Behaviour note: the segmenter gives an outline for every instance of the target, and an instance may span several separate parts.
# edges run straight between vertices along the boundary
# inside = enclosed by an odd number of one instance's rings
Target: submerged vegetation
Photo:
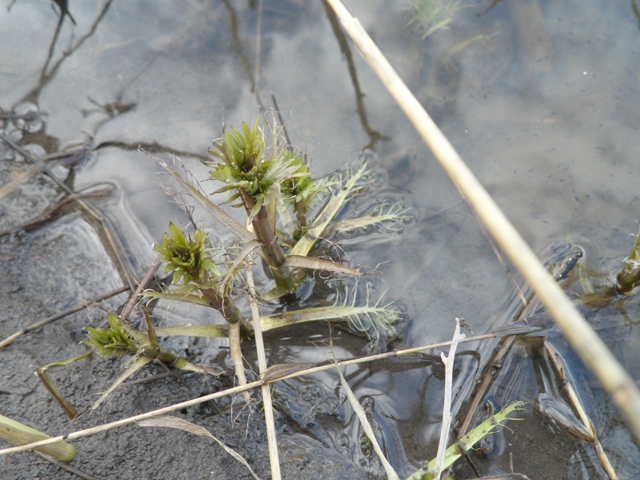
[[[283,128],[274,124],[268,125],[268,140],[258,117],[251,126],[244,122],[240,129],[230,128],[221,139],[214,141],[210,154],[219,161],[205,162],[211,179],[224,184],[213,193],[230,193],[224,203],[245,209],[250,230],[238,224],[211,202],[188,173],[180,175],[175,167],[157,159],[178,182],[211,212],[215,218],[247,241],[215,248],[202,227],[189,234],[172,222],[161,243],[153,245],[166,272],[172,274],[172,284],[162,291],[147,290],[143,294],[150,299],[186,302],[215,309],[226,321],[226,325],[169,327],[160,330],[160,334],[228,336],[237,377],[241,382],[244,377],[240,341],[253,334],[254,327],[237,305],[238,299],[249,295],[245,277],[246,268],[252,268],[259,256],[265,269],[265,286],[271,277],[275,285],[266,291],[252,293],[257,300],[270,301],[275,308],[279,298],[287,302],[286,312],[277,312],[260,318],[260,330],[267,331],[312,321],[345,321],[352,331],[368,336],[374,350],[383,347],[394,335],[401,313],[392,304],[373,297],[371,284],[366,284],[366,294],[358,294],[360,282],[355,281],[352,287],[342,287],[343,281],[332,284],[332,278],[340,274],[358,278],[367,273],[344,266],[341,259],[329,260],[311,257],[318,242],[328,239],[335,232],[356,231],[379,226],[381,231],[396,232],[408,217],[408,210],[400,204],[374,206],[364,217],[338,221],[341,213],[355,196],[367,193],[369,169],[365,164],[322,179],[313,179],[303,156],[284,141]],[[110,313],[108,327],[104,329],[88,329],[88,344],[103,356],[130,354],[137,359],[130,372],[136,371],[142,358],[156,358],[183,368],[198,369],[161,348],[151,319],[147,317],[147,332],[135,331],[125,318]],[[334,300],[332,305],[310,308],[295,308],[299,289],[308,282],[320,282]],[[313,279],[307,276],[307,271],[324,270],[330,274],[327,280]]]
[[[407,27],[411,28],[424,39],[439,30],[447,30],[456,12],[461,8],[459,0],[416,0],[412,6],[410,19],[407,23]]]

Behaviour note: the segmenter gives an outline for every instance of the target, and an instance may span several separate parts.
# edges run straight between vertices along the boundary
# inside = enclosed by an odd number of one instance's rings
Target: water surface
[[[375,283],[406,310],[406,322],[399,341],[410,347],[449,339],[455,317],[464,318],[478,334],[485,332],[510,301],[510,281],[473,215],[460,201],[459,194],[321,2],[264,1],[261,11],[256,2],[216,1],[146,2],[81,2],[69,5],[76,24],[46,3],[23,0],[0,12],[0,107],[9,114],[31,109],[40,113],[44,127],[32,134],[5,122],[6,131],[18,141],[41,144],[48,153],[78,144],[88,144],[93,152],[76,172],[74,189],[105,182],[118,190],[100,205],[119,236],[135,274],[141,276],[154,257],[149,244],[160,239],[170,220],[186,223],[184,215],[164,196],[156,164],[136,148],[179,155],[203,179],[206,172],[198,164],[223,126],[253,120],[258,110],[279,107],[292,142],[309,154],[314,172],[321,176],[358,160],[364,148],[375,150],[373,163],[382,198],[405,201],[415,218],[399,233],[343,241],[353,265],[383,265]],[[598,1],[540,2],[460,2],[449,26],[422,39],[408,2],[350,2],[346,3],[536,252],[555,242],[586,242],[588,268],[603,272],[616,271],[637,233],[640,175],[636,165],[638,146],[639,30],[631,3]],[[439,432],[442,386],[436,361],[426,360],[368,365],[347,372],[357,396],[369,406],[394,465],[404,476],[434,454]],[[300,396],[302,401],[287,404],[300,424],[306,422],[312,436],[360,464],[369,462],[357,445],[358,429],[349,409],[338,402],[336,375],[330,374],[285,385],[280,393]],[[327,332],[302,330],[299,335],[271,339],[272,362],[326,360],[331,352],[308,341]],[[576,478],[591,478],[590,461],[589,449],[567,435],[556,441],[558,471]],[[514,353],[513,368],[526,372],[515,379],[514,396],[533,402],[537,393],[525,347]],[[557,439],[558,429],[530,408],[530,430],[517,430],[514,438],[535,438],[544,443]],[[613,448],[636,448],[616,416],[605,430],[616,437]],[[630,326],[626,343],[612,338],[622,362],[631,358],[638,331]],[[339,333],[340,355],[362,355],[364,343]],[[620,454],[614,457],[625,479],[639,473]],[[513,462],[517,472],[536,467],[530,456]],[[486,468],[503,468],[507,450]],[[201,211],[196,216],[203,225],[215,227]],[[461,352],[461,362],[473,362],[473,352]]]

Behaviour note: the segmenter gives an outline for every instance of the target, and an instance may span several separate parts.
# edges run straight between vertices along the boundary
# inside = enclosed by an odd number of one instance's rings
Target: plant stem
[[[232,298],[227,295],[222,294],[217,290],[213,288],[203,288],[201,291],[209,303],[211,307],[217,310],[222,314],[229,324],[234,324],[239,323],[243,325],[247,323],[242,314],[236,306]]]
[[[230,354],[234,367],[239,386],[243,386],[247,384],[244,368],[241,346],[241,342],[240,329],[241,325],[240,321],[235,323],[230,323],[228,327],[228,333],[230,349]],[[247,404],[249,404],[251,399],[249,392],[245,391],[243,393]]]
[[[299,202],[295,202],[295,208],[297,223],[296,229],[294,234],[294,238],[296,241],[300,239],[304,233],[308,225],[307,220],[306,213],[306,208],[303,202],[301,201]]]
[[[272,480],[277,480],[281,479],[281,474],[275,425],[273,405],[271,394],[270,385],[262,385],[261,389],[262,393],[267,434],[268,445],[272,477]],[[251,308],[252,316],[252,322],[255,334],[256,348],[260,374],[263,375],[267,370],[267,362],[261,328],[261,322],[259,310],[255,295],[255,287],[252,268],[253,268],[252,262],[248,262],[247,269],[247,281],[250,291],[248,296]]]
[[[256,237],[261,244],[264,256],[272,271],[277,287],[288,292],[294,292],[296,285],[291,270],[284,266],[286,258],[278,241],[274,229],[271,224],[266,206],[264,204],[253,218],[252,224]],[[254,198],[247,192],[243,189],[239,189],[246,209],[248,214],[252,210],[256,203]]]

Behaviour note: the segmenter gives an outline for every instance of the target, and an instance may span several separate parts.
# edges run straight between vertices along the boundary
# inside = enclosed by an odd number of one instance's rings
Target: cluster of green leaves
[[[218,142],[212,142],[217,151],[208,151],[211,155],[221,159],[223,162],[220,169],[220,173],[215,175],[218,179],[225,182],[230,178],[237,181],[242,179],[242,174],[249,175],[262,165],[262,153],[264,142],[259,131],[259,126],[260,116],[251,128],[243,121],[242,130],[234,128],[226,132],[223,138]]]
[[[220,141],[213,143],[214,149],[208,152],[213,156],[219,158],[223,162],[210,162],[206,165],[213,168],[209,173],[212,178],[227,184],[214,193],[220,193],[235,190],[234,194],[227,198],[226,203],[229,203],[239,198],[243,201],[233,206],[247,206],[242,196],[243,191],[253,198],[255,205],[250,205],[250,215],[252,219],[261,207],[277,196],[281,179],[282,168],[273,160],[264,160],[263,155],[264,140],[259,130],[259,116],[252,128],[243,122],[241,130],[234,128],[228,130]]]
[[[98,329],[87,327],[87,334],[88,338],[84,343],[98,352],[101,356],[108,357],[112,356],[135,355],[137,354],[139,346],[120,323],[115,313],[108,314],[108,321],[109,327]]]
[[[309,210],[312,205],[314,197],[328,186],[330,180],[327,178],[315,181],[311,178],[309,168],[302,158],[302,157],[291,151],[286,151],[284,154],[285,160],[294,171],[294,175],[287,178],[282,182],[281,187],[282,194],[285,201],[292,204],[296,208],[302,205],[305,210]]]
[[[236,191],[226,199],[225,204],[239,199],[243,200],[234,206],[245,206],[249,212],[249,216],[252,220],[262,206],[281,201],[289,202],[296,208],[304,207],[308,209],[314,196],[325,186],[327,182],[317,182],[311,179],[309,169],[300,155],[292,151],[288,145],[283,145],[274,133],[273,143],[274,147],[267,152],[264,136],[259,127],[260,115],[252,127],[243,122],[241,129],[232,128],[226,132],[222,139],[213,142],[213,149],[208,152],[222,162],[207,162],[206,166],[212,167],[210,177],[227,184],[214,193],[221,193],[233,190]],[[243,192],[252,197],[254,205],[247,205]]]
[[[625,260],[623,269],[617,274],[616,281],[616,290],[620,293],[629,293],[640,284],[640,229],[635,240],[633,248],[629,256]]]
[[[206,247],[207,236],[202,228],[194,233],[193,238],[187,236],[175,224],[169,223],[169,232],[164,235],[162,245],[154,243],[154,248],[161,256],[161,260],[165,265],[164,269],[166,273],[173,272],[173,283],[177,285],[182,279],[185,284],[192,282],[203,282],[209,280],[212,275],[216,277],[222,276],[220,270],[211,258]]]

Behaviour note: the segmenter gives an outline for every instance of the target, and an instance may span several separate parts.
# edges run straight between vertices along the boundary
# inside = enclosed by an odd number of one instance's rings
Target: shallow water
[[[380,182],[380,198],[402,200],[413,209],[414,219],[398,234],[343,239],[342,243],[354,266],[383,264],[375,285],[402,306],[408,320],[399,340],[410,347],[449,339],[455,317],[463,317],[478,334],[488,330],[493,319],[501,316],[512,295],[508,278],[471,213],[459,200],[459,194],[354,48],[344,40],[322,2],[264,2],[261,21],[258,8],[252,2],[81,2],[70,6],[76,26],[66,16],[57,36],[58,14],[47,2],[20,1],[0,13],[0,106],[7,115],[35,111],[41,115],[26,126],[9,119],[1,120],[5,133],[22,142],[39,144],[49,153],[77,144],[88,144],[94,152],[75,172],[76,191],[96,184],[116,185],[116,192],[96,203],[120,240],[135,276],[140,277],[155,257],[148,245],[160,239],[170,220],[186,223],[185,217],[163,192],[155,163],[136,148],[177,154],[203,179],[206,171],[197,165],[222,127],[254,119],[259,105],[270,110],[275,97],[293,143],[309,153],[315,174],[326,174],[358,159],[364,147],[375,147],[374,167]],[[543,4],[536,10],[537,2],[492,1],[461,2],[450,26],[423,39],[407,25],[411,14],[408,2],[346,2],[533,249],[539,251],[555,241],[586,243],[588,268],[602,272],[614,272],[630,248],[637,231],[640,173],[635,164],[639,146],[638,21],[630,4],[591,0]],[[347,372],[357,396],[367,402],[395,467],[404,475],[436,453],[443,383],[430,358],[370,365]],[[349,409],[340,403],[335,375],[329,374],[277,387],[282,395],[301,397],[282,406],[318,440],[373,473],[377,468],[358,448],[358,428]],[[534,440],[557,446],[557,473],[572,478],[600,478],[573,474],[590,454],[569,436],[562,436],[533,410],[526,431],[519,424],[508,442]],[[305,329],[287,338],[269,337],[271,363],[330,360],[325,329]],[[41,180],[33,185],[2,199],[2,229],[39,214],[51,186]],[[524,346],[513,363],[513,388],[533,402],[537,390]],[[633,366],[637,330],[630,326],[623,343],[614,337],[617,357]],[[636,446],[616,417],[605,425],[617,449]],[[365,344],[341,332],[334,342],[343,356],[361,355]],[[533,455],[513,462],[516,471],[536,472]],[[622,454],[614,456],[626,479],[638,473]],[[217,357],[219,342],[199,345],[202,360]],[[487,461],[487,469],[503,469],[510,450]],[[196,212],[199,221],[215,230],[204,212]],[[461,355],[460,364],[476,362],[470,352]],[[260,55],[256,55],[256,31],[260,27]],[[3,145],[0,158],[12,160]],[[531,29],[520,18],[529,17]]]

